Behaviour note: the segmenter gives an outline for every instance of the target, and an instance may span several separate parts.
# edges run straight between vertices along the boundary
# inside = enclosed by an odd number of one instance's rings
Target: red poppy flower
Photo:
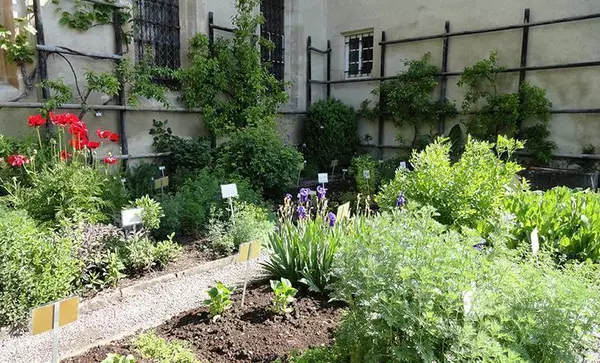
[[[75,115],[70,113],[60,114],[56,114],[50,113],[50,117],[53,123],[61,127],[66,127],[67,125],[76,124],[80,122],[81,122],[78,116]]]
[[[100,146],[100,142],[94,141],[89,141],[87,142],[87,146],[90,150],[94,150],[96,149]]]
[[[99,128],[96,132],[96,134],[99,138],[106,139],[111,137],[112,132],[108,130],[103,130]]]
[[[64,150],[60,153],[60,157],[62,161],[65,161],[71,158],[72,154],[69,153],[65,150]]]
[[[72,139],[69,142],[69,144],[77,150],[81,150],[85,148],[88,144],[88,142],[87,138],[78,138],[80,137]]]
[[[85,122],[84,122],[80,120],[75,121],[77,122],[72,122],[70,127],[69,130],[71,134],[79,136],[81,138],[87,138],[87,134],[88,130],[87,130]]]
[[[118,160],[111,155],[108,156],[104,158],[104,162],[105,164],[109,164],[113,165],[118,163]]]
[[[24,155],[16,154],[17,155],[12,155],[8,157],[7,161],[11,166],[16,167],[20,167],[24,165],[25,164],[29,163],[29,159]]]
[[[118,142],[120,139],[119,135],[116,133],[111,133],[110,137],[110,141],[114,142]]]
[[[29,115],[29,119],[28,123],[30,127],[39,127],[45,125],[46,121],[39,113],[38,115],[30,116]]]

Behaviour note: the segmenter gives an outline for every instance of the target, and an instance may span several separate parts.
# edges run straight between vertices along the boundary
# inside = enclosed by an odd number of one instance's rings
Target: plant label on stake
[[[237,185],[235,184],[228,184],[224,185],[221,185],[221,191],[223,200],[224,199],[228,199],[229,201],[230,208],[231,212],[231,218],[233,223],[235,224],[233,198],[238,196]]]
[[[318,183],[323,185],[321,186],[324,188],[326,183],[328,183],[328,174],[326,173],[319,173],[318,176]]]
[[[347,218],[348,220],[350,217],[350,202],[348,202],[344,204],[339,206],[337,210],[337,217],[339,221],[341,221]]]
[[[306,161],[305,161],[298,163],[298,171],[297,186],[299,186],[300,179],[301,175],[301,172],[305,169],[306,163]]]
[[[238,258],[238,262],[242,263],[245,262],[244,284],[243,291],[241,306],[244,307],[245,295],[247,287],[247,281],[248,275],[247,270],[249,261],[256,259],[260,257],[261,247],[261,241],[255,241],[253,242],[240,244]]]
[[[538,231],[537,227],[532,231],[531,236],[531,247],[533,256],[537,259],[537,257],[539,249],[539,240]]]
[[[338,160],[334,160],[331,162],[332,172],[332,177],[335,173],[335,169],[338,165]]]
[[[131,209],[121,210],[121,225],[123,228],[126,227],[133,226],[134,233],[136,230],[136,225],[142,224],[142,218],[143,208],[135,208]]]
[[[403,162],[400,162],[400,167],[406,169],[407,169],[407,163],[405,161],[401,161]]]
[[[35,308],[31,310],[31,318],[30,331],[32,335],[37,335],[52,330],[53,334],[52,359],[52,363],[58,363],[59,328],[63,326],[77,321],[79,312],[79,297],[72,297],[67,299],[61,300]]]
[[[367,186],[367,190],[369,190],[369,180],[371,176],[370,171],[371,170],[363,170],[363,175],[364,179],[366,179]]]

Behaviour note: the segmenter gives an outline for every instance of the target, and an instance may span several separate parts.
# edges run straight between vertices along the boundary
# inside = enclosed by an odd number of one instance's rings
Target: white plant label
[[[143,209],[141,208],[136,208],[132,209],[122,210],[121,215],[122,228],[123,227],[137,225],[142,223],[142,215]]]
[[[366,179],[370,179],[371,176],[370,171],[371,170],[364,170],[363,173],[363,177]]]
[[[405,161],[401,161],[403,162],[400,162],[400,167],[405,168],[403,169],[407,169],[407,165]]]
[[[160,166],[159,169],[159,171],[164,171],[165,170],[165,166]]]
[[[319,173],[318,176],[318,183],[321,184],[328,183],[328,174],[326,173]]]
[[[225,185],[221,185],[222,198],[226,199],[227,198],[231,198],[236,197],[238,196],[237,185],[235,184],[229,184]]]
[[[538,231],[537,227],[532,231],[531,236],[531,243],[532,253],[536,258],[539,250],[539,240]]]

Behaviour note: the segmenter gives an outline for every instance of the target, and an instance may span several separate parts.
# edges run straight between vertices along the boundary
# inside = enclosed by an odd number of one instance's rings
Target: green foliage
[[[152,56],[151,52],[146,52],[142,58],[134,64],[129,58],[125,58],[120,61],[116,70],[116,74],[123,82],[128,91],[128,103],[136,107],[139,106],[139,98],[153,99],[157,101],[167,108],[171,107],[167,95],[169,89],[155,81],[158,79],[169,79],[173,78],[173,71],[167,68],[153,65]]]
[[[340,353],[335,346],[333,347],[321,347],[311,348],[299,355],[294,354],[287,360],[291,363],[339,363],[346,362],[344,354]]]
[[[11,211],[0,207],[0,255],[0,322],[0,326],[23,322],[27,317],[30,309],[67,296],[73,292],[76,280],[80,274],[81,268],[80,264],[75,257],[75,250],[72,239],[47,231],[39,229],[34,220],[21,210]]]
[[[225,175],[219,172],[213,172],[207,168],[190,175],[174,195],[167,195],[161,202],[166,217],[161,221],[161,227],[157,232],[157,236],[165,236],[173,232],[177,234],[200,235],[206,230],[210,216],[211,208],[226,208],[226,203],[221,196],[220,184],[236,183],[238,188],[239,200],[258,205],[262,200],[260,194],[253,190],[248,182],[230,175]]]
[[[174,135],[171,129],[168,125],[168,121],[161,121],[153,120],[153,127],[150,132],[153,137],[153,147],[155,151],[161,153],[168,152],[172,153],[167,161],[166,159],[166,166],[171,173],[177,172],[178,168],[185,168],[193,171],[198,170],[211,165],[212,161],[210,142],[202,137],[196,140],[182,138]]]
[[[375,116],[390,117],[397,126],[407,125],[412,126],[414,133],[411,144],[411,148],[423,148],[422,142],[423,138],[420,134],[421,127],[426,126],[433,128],[441,118],[453,118],[457,113],[455,105],[445,100],[432,100],[433,93],[438,84],[436,76],[440,71],[437,67],[430,64],[431,56],[428,52],[420,60],[405,61],[406,71],[398,73],[395,79],[385,81],[373,91],[374,95],[381,96],[382,101],[375,104],[373,110],[369,109],[370,101],[366,100],[361,106],[361,114],[369,119]],[[425,140],[431,139],[429,135]]]
[[[14,22],[16,30],[14,33],[2,25],[0,23],[0,49],[4,50],[7,61],[20,66],[34,63],[35,49],[29,38],[36,33],[35,29],[30,23],[28,18],[14,18]]]
[[[261,2],[257,0],[236,0],[237,14],[232,18],[234,30],[233,39],[217,38],[211,49],[205,35],[200,33],[190,40],[189,60],[190,66],[176,71],[176,77],[180,82],[183,93],[182,99],[188,108],[201,108],[201,115],[213,135],[226,135],[239,128],[266,126],[274,126],[279,105],[287,101],[287,95],[284,89],[285,84],[277,80],[269,71],[269,66],[261,61],[261,49],[272,48],[272,43],[256,35],[256,30],[264,21],[262,15],[255,12]]]
[[[214,319],[218,319],[224,312],[232,307],[232,303],[230,297],[234,289],[226,286],[222,282],[217,282],[215,287],[211,288],[207,293],[210,299],[205,300],[204,303],[209,306],[210,316]]]
[[[589,191],[575,191],[565,187],[560,187],[544,192],[522,192],[504,200],[507,210],[516,216],[516,226],[514,233],[520,243],[527,242],[534,229],[538,228],[540,246],[557,255],[566,255],[566,257],[582,260],[590,259],[596,263],[600,258],[600,199],[597,193]]]
[[[350,307],[336,338],[337,351],[344,353],[350,362],[420,362],[445,361],[462,362],[485,361],[518,362],[579,362],[587,350],[596,345],[593,335],[597,322],[596,311],[600,298],[597,290],[585,277],[595,275],[590,266],[574,266],[560,271],[541,255],[536,265],[530,255],[514,256],[500,247],[483,253],[471,247],[481,239],[476,236],[461,235],[437,223],[433,218],[433,208],[428,207],[417,210],[403,210],[357,221],[348,233],[344,246],[336,260],[336,274],[340,277],[335,285],[336,297],[348,302]]]
[[[272,308],[275,313],[283,315],[287,314],[293,311],[293,308],[288,305],[295,301],[294,297],[298,291],[292,285],[290,281],[284,278],[279,279],[281,280],[271,280],[270,285],[274,293],[273,304]]]
[[[395,206],[399,195],[402,191],[408,200],[434,207],[438,212],[437,220],[444,224],[476,228],[481,223],[491,222],[502,213],[502,199],[512,190],[519,189],[514,176],[521,169],[518,164],[500,159],[492,150],[493,144],[468,139],[462,158],[453,165],[450,159],[451,145],[447,139],[441,138],[421,152],[414,153],[410,161],[414,169],[412,172],[402,168],[397,171],[395,179],[383,188],[376,200],[381,207],[390,209]],[[516,149],[523,147],[520,142],[499,136],[495,149],[498,154],[511,157]]]
[[[370,154],[364,154],[363,155],[353,158],[351,166],[349,170],[350,175],[354,176],[357,185],[357,189],[360,194],[365,196],[373,194],[379,184],[380,178],[378,163]],[[369,171],[369,178],[365,178],[365,171]]]
[[[552,152],[556,147],[555,143],[546,140],[550,133],[547,126],[551,116],[551,102],[547,99],[545,89],[524,82],[517,93],[502,93],[499,89],[499,76],[506,68],[497,64],[497,52],[493,51],[488,59],[484,59],[465,69],[458,83],[458,87],[465,87],[467,91],[462,106],[464,114],[471,112],[475,114],[467,122],[468,133],[478,139],[493,142],[500,135],[516,136],[520,131],[520,136],[527,141],[525,145],[527,151],[533,154],[539,162],[546,163],[551,160]],[[531,127],[518,130],[518,124],[521,120],[535,124]],[[483,106],[475,108],[483,101]]]
[[[74,12],[69,12],[58,6],[55,11],[61,14],[60,24],[79,31],[86,31],[96,26],[103,25],[113,24],[114,7],[109,5],[87,3],[80,0],[73,0]],[[119,21],[122,26],[128,25],[132,20],[132,15],[131,8],[119,8]],[[132,31],[126,31],[121,28],[122,36],[124,37],[123,42],[126,44],[130,43],[133,35]],[[61,0],[52,0],[53,5],[59,5]],[[117,0],[106,0],[106,3],[115,4]]]
[[[262,128],[248,128],[235,132],[228,141],[219,148],[217,164],[220,169],[230,174],[239,175],[252,181],[253,185],[263,190],[268,195],[273,196],[280,195],[297,182],[298,166],[303,160],[302,155],[293,148],[284,144],[274,129],[264,127]]]
[[[153,332],[142,334],[134,341],[134,345],[137,351],[141,354],[142,358],[150,360],[157,363],[200,363],[195,357],[192,348],[188,342],[176,340],[167,341],[167,340],[158,336]]]
[[[111,353],[107,355],[107,357],[100,363],[135,363],[135,359],[132,354],[125,356],[120,355],[112,353]]]
[[[106,286],[116,286],[119,280],[126,275],[123,274],[126,268],[120,256],[112,247],[120,244],[120,241],[124,239],[124,234],[120,229],[112,225],[92,224],[77,226],[73,232],[69,231],[69,228],[64,228],[61,232],[78,242],[77,257],[82,266],[82,270],[79,283],[80,286],[90,290],[102,289]]]
[[[39,88],[47,88],[53,92],[49,98],[43,102],[41,113],[44,117],[49,117],[49,112],[59,108],[61,106],[70,102],[73,97],[73,94],[70,87],[62,80],[57,80],[47,79],[42,81],[36,85]]]
[[[333,99],[320,100],[311,105],[310,111],[304,127],[304,138],[306,147],[303,151],[308,162],[312,164],[316,164],[322,170],[327,170],[333,160],[338,160],[341,165],[348,165],[355,152],[359,139],[357,131],[357,123],[355,111],[351,106],[347,106],[343,102]]]
[[[182,253],[182,247],[173,240],[174,234],[169,235],[166,240],[155,243],[142,233],[137,233],[130,237],[119,241],[117,246],[112,246],[119,256],[127,270],[133,273],[139,273],[155,268],[162,269]]]
[[[138,198],[147,195],[153,195],[155,192],[154,187],[154,183],[152,179],[160,177],[158,166],[157,164],[142,163],[132,167],[128,167],[125,177],[127,190],[129,195],[134,198]]]
[[[235,216],[235,223],[230,219],[230,212],[224,213],[223,209],[212,208],[208,228],[208,238],[210,242],[210,249],[218,254],[227,256],[232,254],[242,243],[250,242],[258,240],[264,241],[274,229],[273,223],[269,221],[267,212],[264,208],[243,202],[234,202]]]
[[[182,247],[177,243],[173,241],[175,234],[173,233],[168,236],[166,240],[161,241],[157,242],[155,247],[153,251],[153,255],[155,264],[159,269],[163,269],[171,262],[181,255],[182,251]]]
[[[22,186],[19,180],[4,181],[4,187],[9,193],[9,201],[14,208],[26,210],[33,218],[42,223],[49,223],[52,227],[69,221],[76,224],[80,222],[91,223],[111,222],[116,211],[120,210],[125,201],[122,186],[118,177],[107,174],[90,166],[78,164],[74,162],[69,164],[65,163],[59,163],[38,172],[30,172],[31,187]]]
[[[143,208],[142,217],[142,223],[144,227],[148,230],[154,230],[160,228],[160,221],[163,216],[164,218],[163,210],[159,202],[158,202],[146,195],[141,197],[137,199],[132,203],[135,208]]]

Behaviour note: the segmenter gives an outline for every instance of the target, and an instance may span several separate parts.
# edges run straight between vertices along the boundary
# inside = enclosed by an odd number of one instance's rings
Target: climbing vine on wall
[[[202,108],[202,116],[213,135],[227,135],[239,128],[257,126],[274,125],[278,107],[287,100],[284,83],[279,81],[269,72],[268,65],[262,63],[260,51],[261,47],[273,47],[272,43],[261,37],[256,35],[256,28],[265,21],[263,16],[254,12],[259,4],[258,0],[241,0],[236,2],[237,15],[232,20],[235,29],[233,39],[218,38],[211,48],[206,35],[200,34],[191,39],[189,56],[190,64],[188,68],[176,71],[176,76],[181,84],[183,101],[188,108]]]
[[[497,62],[497,52],[493,51],[488,58],[481,60],[464,70],[457,85],[466,89],[465,97],[462,106],[463,113],[468,116],[466,123],[468,133],[481,140],[491,141],[496,140],[498,135],[517,136],[526,141],[526,150],[532,154],[539,162],[546,163],[552,159],[552,151],[556,148],[555,144],[547,139],[550,134],[547,127],[551,116],[551,102],[547,99],[545,90],[526,82],[521,85],[520,92],[501,92],[499,82],[499,76],[506,69]],[[534,124],[534,126],[518,130],[518,124],[523,121]]]
[[[455,105],[449,101],[432,99],[433,93],[438,83],[436,76],[441,71],[435,66],[430,64],[431,55],[427,53],[420,60],[405,61],[406,70],[400,73],[393,79],[382,82],[380,86],[373,91],[373,95],[380,96],[381,101],[374,104],[372,108],[368,99],[361,104],[361,115],[370,119],[378,116],[391,118],[397,126],[410,125],[413,129],[413,137],[410,147],[415,148],[421,148],[428,144],[433,138],[434,130],[425,136],[421,134],[422,127],[429,127],[431,131],[441,118],[453,118],[457,113]],[[400,134],[397,139],[403,139]]]
[[[73,0],[73,12],[66,11],[60,6],[60,0],[52,0],[53,4],[57,5],[56,12],[61,14],[60,24],[76,30],[86,31],[96,26],[103,25],[113,24],[114,7],[108,5],[93,3],[94,4],[87,3],[81,0]],[[130,23],[133,19],[131,9],[127,7],[119,8],[120,22],[122,26],[122,30],[124,44],[129,44],[133,35],[131,30],[126,31],[123,26]],[[105,0],[106,3],[115,4],[117,0]]]

